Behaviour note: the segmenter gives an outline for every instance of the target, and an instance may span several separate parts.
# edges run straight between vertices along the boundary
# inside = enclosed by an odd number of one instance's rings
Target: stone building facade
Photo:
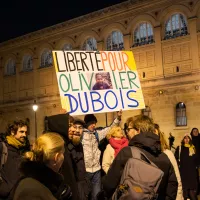
[[[146,110],[129,111],[125,111],[123,115],[122,126],[127,117],[135,115],[143,112],[153,117],[154,121],[158,123],[167,137],[170,132],[176,137],[175,145],[179,144],[181,139],[185,133],[189,133],[193,127],[200,128],[200,41],[200,1],[196,0],[130,0],[50,27],[1,43],[0,47],[0,132],[4,131],[7,123],[12,120],[19,118],[30,119],[30,138],[33,142],[35,129],[34,113],[32,109],[33,100],[36,100],[39,107],[37,113],[37,124],[38,134],[44,130],[44,117],[59,113],[61,108],[55,72],[52,62],[51,50],[77,50],[81,49],[86,50],[131,50],[134,54],[142,86],[146,106]],[[106,126],[105,114],[97,114],[100,126]],[[107,122],[108,124],[114,119],[114,113],[107,113]]]

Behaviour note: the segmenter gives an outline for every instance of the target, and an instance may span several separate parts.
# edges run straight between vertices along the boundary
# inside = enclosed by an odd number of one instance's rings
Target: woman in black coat
[[[181,181],[182,179],[183,193],[184,199],[190,198],[192,200],[197,200],[198,179],[197,172],[196,164],[195,159],[195,148],[189,135],[185,135],[181,143],[181,146],[176,148],[175,156],[177,160],[180,169]]]

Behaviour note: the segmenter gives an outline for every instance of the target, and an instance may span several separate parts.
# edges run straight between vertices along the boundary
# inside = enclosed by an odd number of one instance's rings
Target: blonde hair
[[[25,153],[25,159],[32,161],[42,162],[46,164],[47,163],[54,157],[56,153],[59,153],[63,151],[64,149],[64,141],[61,136],[56,133],[51,132],[47,132],[49,133],[46,133],[37,138],[36,142],[33,144],[33,148],[32,151]]]
[[[158,124],[154,124],[155,128],[158,132],[158,135],[160,139],[161,146],[161,150],[162,152],[167,149],[171,149],[169,147],[169,145],[168,145],[163,132],[162,133]]]
[[[122,135],[122,137],[126,137],[121,127],[118,127],[116,126],[112,128],[111,129],[106,136],[106,137],[108,140],[112,137],[117,137],[120,135],[116,133],[119,131],[121,131]]]

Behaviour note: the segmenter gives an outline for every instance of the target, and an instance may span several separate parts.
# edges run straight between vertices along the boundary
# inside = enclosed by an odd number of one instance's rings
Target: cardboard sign
[[[62,108],[67,110],[72,115],[79,115],[93,113],[110,112],[122,110],[143,109],[145,106],[141,87],[136,68],[135,60],[131,51],[59,51],[53,51],[53,57],[61,100]]]

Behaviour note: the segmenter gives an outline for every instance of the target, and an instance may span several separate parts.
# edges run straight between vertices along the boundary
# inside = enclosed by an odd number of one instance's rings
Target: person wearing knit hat
[[[91,190],[91,194],[89,200],[96,200],[98,194],[101,190],[101,174],[100,155],[101,153],[98,147],[101,140],[105,138],[110,129],[115,126],[119,126],[120,120],[121,122],[122,111],[119,111],[116,118],[109,127],[106,127],[100,130],[96,130],[97,119],[93,114],[89,114],[85,115],[84,119],[85,125],[86,128],[84,129],[82,137],[82,142],[84,154],[84,158],[88,180],[90,181],[92,187]]]
[[[195,148],[193,144],[192,145],[192,140],[189,134],[185,134],[181,143],[181,146],[177,147],[175,154],[175,156],[179,165],[181,178],[182,182],[183,190],[183,195],[185,200],[188,198],[189,198],[192,200],[197,200],[198,178],[197,180],[198,176],[196,167],[195,156]]]

